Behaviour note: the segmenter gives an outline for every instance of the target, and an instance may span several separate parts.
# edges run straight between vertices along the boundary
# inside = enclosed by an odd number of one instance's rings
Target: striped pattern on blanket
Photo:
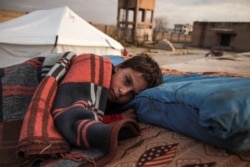
[[[111,124],[102,124],[102,119],[106,105],[108,95],[108,91],[112,73],[112,64],[110,59],[92,54],[85,54],[77,56],[70,52],[66,54],[56,63],[42,80],[36,90],[24,118],[19,139],[18,148],[18,152],[21,162],[21,166],[30,166],[37,162],[41,161],[42,165],[51,166],[63,164],[65,166],[72,166],[89,165],[102,166],[110,161],[114,156],[117,151],[118,144],[118,140],[139,135],[140,131],[137,123],[131,120],[124,120],[115,122]]]
[[[108,95],[108,91],[110,83],[112,71],[112,64],[110,59],[104,57],[88,54],[75,57],[72,61],[72,65],[60,84],[58,89],[54,104],[54,108],[52,112],[54,117],[55,123],[58,129],[67,140],[73,145],[79,146],[85,148],[93,147],[107,141],[106,139],[101,140],[102,136],[106,136],[102,133],[108,133],[108,132],[104,130],[100,131],[101,133],[96,133],[94,138],[95,140],[91,140],[87,139],[89,131],[96,126],[100,126],[102,127],[107,126],[100,123],[102,119],[106,105]],[[96,143],[93,142],[98,139]],[[98,137],[98,134],[102,135]]]
[[[40,74],[44,59],[44,57],[38,57],[25,61],[24,63],[0,69],[0,94],[1,92],[0,101],[0,166],[18,166],[18,160],[16,154],[16,149],[21,128],[22,124],[22,120],[25,114],[34,93],[41,79],[41,75]]]
[[[35,92],[27,110],[24,118],[22,127],[19,139],[18,152],[20,157],[25,159],[27,157],[39,154],[51,154],[62,153],[66,152],[70,150],[69,144],[65,141],[54,125],[54,121],[51,112],[57,88],[57,82],[63,77],[67,70],[69,66],[70,61],[75,55],[69,52],[63,55],[59,62],[55,64],[47,75],[41,82]]]

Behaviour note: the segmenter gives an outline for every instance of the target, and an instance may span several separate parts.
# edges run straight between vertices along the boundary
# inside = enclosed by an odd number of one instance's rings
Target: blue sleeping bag
[[[230,151],[250,150],[250,78],[215,76],[203,76],[195,74],[191,74],[189,75],[176,76],[174,75],[164,75],[164,83],[157,87],[145,90],[135,97],[130,103],[123,106],[123,109],[134,108],[136,111],[139,121],[141,122],[153,124],[158,126],[171,129],[175,131],[214,145],[218,147],[224,148]]]

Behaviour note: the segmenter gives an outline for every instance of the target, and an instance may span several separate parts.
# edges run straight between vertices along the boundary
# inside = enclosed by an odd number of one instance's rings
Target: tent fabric
[[[125,105],[123,109],[131,108],[135,108],[139,121],[145,123],[151,124],[170,129],[221,148],[224,148],[230,151],[235,151],[250,150],[250,144],[250,78],[218,76],[204,76],[193,74],[176,76],[172,75],[164,75],[164,83],[159,86],[144,91],[135,97],[129,104]]]
[[[20,63],[28,58],[48,55],[48,53],[57,53],[69,51],[72,51],[77,54],[86,53],[91,53],[101,55],[122,55],[124,47],[117,41],[99,30],[87,22],[67,7],[61,7],[47,10],[38,10],[12,20],[0,24],[0,56],[1,60],[0,67],[2,67]]]

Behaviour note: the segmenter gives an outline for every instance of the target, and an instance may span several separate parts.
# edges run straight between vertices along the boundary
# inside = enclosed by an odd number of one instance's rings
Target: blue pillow
[[[156,125],[162,127],[171,129],[175,131],[203,141],[226,149],[230,151],[238,151],[250,149],[250,78],[227,77],[217,76],[203,76],[192,74],[182,76],[164,75],[164,83],[157,87],[145,90],[138,95],[128,104],[122,107],[124,109],[131,108],[135,108],[139,121]]]
[[[124,61],[124,58],[122,56],[118,56],[117,54],[117,56],[113,55],[107,55],[104,57],[107,57],[111,59],[113,65],[115,66],[119,64]]]

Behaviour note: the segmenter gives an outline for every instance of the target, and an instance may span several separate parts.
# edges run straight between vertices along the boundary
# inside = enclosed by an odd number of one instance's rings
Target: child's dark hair
[[[149,55],[145,54],[141,54],[139,55],[133,56],[133,57],[128,59],[120,64],[119,65],[120,68],[130,68],[143,74],[143,75],[145,79],[148,83],[148,88],[154,87],[162,83],[163,78],[162,77],[162,73],[160,68],[157,62],[150,57]]]

